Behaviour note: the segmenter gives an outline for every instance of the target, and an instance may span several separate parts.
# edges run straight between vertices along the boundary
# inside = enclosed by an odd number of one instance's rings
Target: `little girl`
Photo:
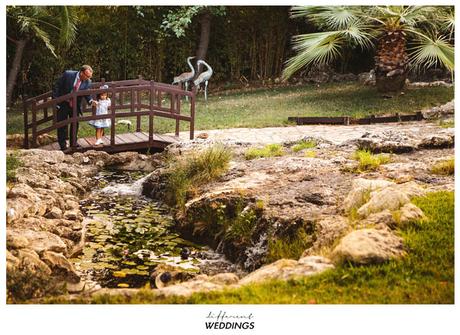
[[[111,119],[100,119],[96,120],[91,120],[87,122],[96,128],[96,140],[95,145],[102,145],[103,143],[102,136],[104,136],[104,128],[107,128],[111,126]],[[108,114],[109,107],[111,106],[111,101],[106,92],[104,92],[97,95],[97,104],[96,115],[101,115]],[[106,89],[108,88],[107,84],[100,87],[102,89]]]

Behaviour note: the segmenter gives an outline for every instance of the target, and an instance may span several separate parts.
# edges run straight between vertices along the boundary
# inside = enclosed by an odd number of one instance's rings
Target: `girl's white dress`
[[[96,110],[96,115],[101,115],[108,114],[108,108],[111,104],[111,102],[110,98],[108,98],[104,100],[98,100],[98,104]],[[92,120],[88,121],[88,123],[96,128],[107,128],[111,126],[111,119],[100,119],[96,120]]]

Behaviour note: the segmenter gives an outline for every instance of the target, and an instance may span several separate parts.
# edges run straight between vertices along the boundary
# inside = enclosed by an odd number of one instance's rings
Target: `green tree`
[[[209,43],[211,27],[211,19],[213,15],[222,16],[220,15],[225,15],[225,7],[221,6],[183,6],[174,10],[170,10],[163,20],[162,26],[166,31],[170,30],[174,32],[177,37],[182,37],[185,33],[185,31],[191,23],[193,18],[197,16],[199,17],[201,27],[199,45],[196,54],[196,60],[205,59],[207,52]],[[198,76],[201,71],[201,64],[196,75]]]
[[[21,67],[21,63],[24,51],[28,43],[36,39],[42,41],[50,52],[56,57],[56,42],[61,45],[69,46],[74,42],[76,34],[76,23],[77,19],[73,12],[71,7],[63,6],[7,6],[7,17],[8,21],[7,28],[7,39],[15,45],[15,52],[8,75],[7,82],[7,106],[11,106],[12,93],[16,84],[18,74]]]
[[[300,69],[313,64],[325,64],[342,58],[347,51],[357,49],[375,49],[375,63],[376,85],[379,92],[397,92],[404,88],[405,83],[409,70],[413,69],[428,68],[434,66],[443,66],[453,73],[454,67],[454,48],[453,44],[454,14],[453,7],[437,6],[311,6],[307,7],[293,7],[291,13],[292,17],[308,18],[321,31],[308,34],[298,35],[293,38],[293,47],[297,54],[286,62],[286,66],[283,72],[283,77],[287,79]]]

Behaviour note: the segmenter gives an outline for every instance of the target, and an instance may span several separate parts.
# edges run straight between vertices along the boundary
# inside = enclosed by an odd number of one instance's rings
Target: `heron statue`
[[[193,79],[195,75],[195,70],[190,61],[196,57],[188,57],[187,59],[187,63],[189,66],[191,70],[191,72],[185,72],[181,74],[178,76],[174,77],[173,83],[171,84],[180,84],[185,83],[185,89],[187,92],[188,88],[188,82],[192,80],[194,80]]]
[[[207,90],[208,82],[213,73],[213,71],[211,67],[203,60],[198,60],[197,62],[197,66],[198,68],[200,64],[206,65],[207,70],[203,72],[199,75],[197,79],[194,80],[194,85],[198,88],[200,87],[201,83],[205,82],[205,99],[207,102]]]

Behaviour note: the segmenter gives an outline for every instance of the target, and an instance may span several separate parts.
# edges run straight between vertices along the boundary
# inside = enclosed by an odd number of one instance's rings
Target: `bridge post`
[[[23,145],[25,149],[28,149],[29,148],[28,129],[28,114],[27,101],[25,96],[24,94],[22,98],[23,100],[23,108],[24,126],[24,136]]]
[[[113,146],[115,145],[115,121],[116,101],[116,93],[115,89],[116,85],[113,85],[112,88],[111,92],[112,94],[112,99],[113,99],[110,107],[111,111],[111,128],[110,141],[110,145]]]
[[[150,97],[149,116],[149,146],[152,146],[153,144],[153,136],[154,126],[153,121],[154,113],[153,115],[154,105],[154,93],[155,95],[154,81],[150,81]]]
[[[77,118],[77,94],[76,92],[72,92],[72,109],[71,128],[71,133],[72,133],[70,137],[71,141],[70,146],[72,147],[76,147],[77,141],[77,123],[78,125]]]
[[[36,115],[37,111],[36,110],[36,99],[33,99],[32,102],[32,109],[31,107],[32,113],[32,147],[37,147],[37,136],[36,131],[37,133]]]
[[[192,95],[190,101],[191,105],[191,109],[190,132],[190,140],[193,140],[194,138],[194,130],[195,112],[195,96],[196,98],[195,92],[192,92]]]

